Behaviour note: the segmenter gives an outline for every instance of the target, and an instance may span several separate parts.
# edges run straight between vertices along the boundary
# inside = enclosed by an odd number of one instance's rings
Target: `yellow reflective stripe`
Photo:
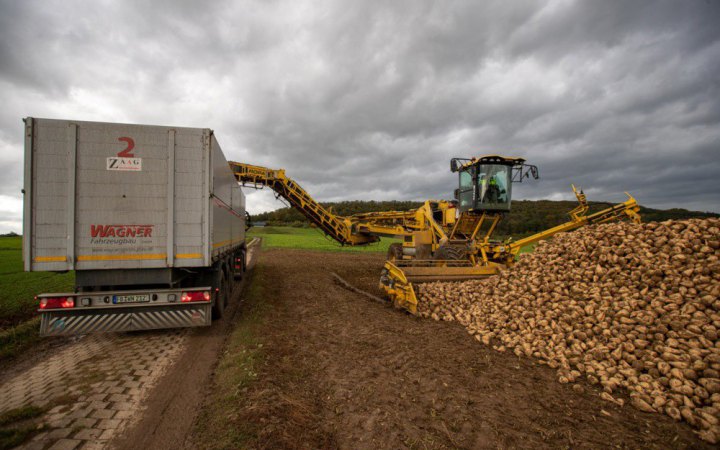
[[[77,257],[77,261],[96,261],[119,260],[151,260],[166,259],[167,255],[165,254],[121,254],[117,255],[82,255]]]
[[[220,242],[213,244],[213,248],[215,248],[230,244],[243,241],[241,239],[235,240],[231,240],[233,239],[229,240],[228,240]]]
[[[198,253],[187,253],[183,254],[176,254],[175,257],[177,259],[200,259],[204,256],[203,255]]]
[[[77,260],[80,261],[117,260],[147,260],[162,259],[166,258],[167,254],[129,254],[125,255],[84,255],[78,256]],[[63,262],[67,261],[67,257],[63,256],[41,256],[33,258],[34,262]],[[181,259],[200,259],[204,256],[199,253],[187,253],[185,254],[176,254],[174,258]]]
[[[32,259],[36,262],[63,262],[67,260],[67,256],[39,256]]]
[[[118,260],[149,260],[164,259],[168,256],[165,254],[121,254],[117,255],[81,255],[77,257],[77,261],[95,261]],[[50,256],[46,257],[35,257],[34,262],[62,262],[67,260],[67,258],[63,256]],[[176,254],[174,258],[181,259],[202,259],[203,255],[199,253],[186,253],[184,254]],[[222,242],[220,245],[224,245]]]

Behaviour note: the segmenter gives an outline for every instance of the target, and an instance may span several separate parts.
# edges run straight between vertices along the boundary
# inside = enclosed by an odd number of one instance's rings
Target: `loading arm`
[[[571,220],[555,227],[516,241],[509,244],[509,249],[510,258],[508,262],[514,261],[515,257],[523,247],[548,238],[558,233],[570,231],[577,229],[586,225],[599,224],[620,220],[624,218],[629,218],[636,223],[641,223],[641,218],[638,213],[640,208],[636,201],[630,194],[626,192],[628,199],[624,202],[590,215],[585,215],[589,208],[585,195],[582,191],[578,192],[575,186],[571,186],[578,200],[579,205],[569,213]]]
[[[319,228],[327,235],[341,244],[350,246],[365,245],[379,241],[378,236],[355,232],[353,223],[350,219],[336,215],[316,201],[296,182],[286,176],[283,169],[275,170],[264,167],[230,161],[229,164],[234,173],[237,180],[244,186],[249,186],[258,189],[266,186],[271,188],[278,196],[283,198],[304,215],[308,220]]]

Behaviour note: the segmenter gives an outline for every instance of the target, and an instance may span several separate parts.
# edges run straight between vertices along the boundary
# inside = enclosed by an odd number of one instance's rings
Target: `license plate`
[[[120,296],[116,295],[113,298],[113,304],[128,303],[141,303],[150,301],[150,295],[124,295]]]

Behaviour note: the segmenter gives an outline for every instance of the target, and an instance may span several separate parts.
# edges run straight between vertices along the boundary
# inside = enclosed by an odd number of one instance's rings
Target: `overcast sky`
[[[540,168],[541,179],[514,189],[515,198],[571,199],[570,183],[583,186],[590,200],[622,201],[628,190],[645,206],[720,211],[720,0],[618,1],[256,1],[32,1],[0,0],[0,165],[0,232],[21,230],[23,134],[23,116],[212,128],[229,159],[285,169],[320,201],[450,198],[458,180],[449,171],[449,158],[494,153],[522,156]],[[248,193],[248,210],[255,213],[281,206],[269,193]]]

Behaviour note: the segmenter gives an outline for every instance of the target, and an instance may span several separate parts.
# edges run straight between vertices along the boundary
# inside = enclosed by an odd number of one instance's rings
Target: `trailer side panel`
[[[244,198],[210,129],[202,129],[27,118],[26,123],[26,188],[25,247],[26,270],[43,271],[168,268],[177,267],[210,267],[217,256],[244,245]]]

